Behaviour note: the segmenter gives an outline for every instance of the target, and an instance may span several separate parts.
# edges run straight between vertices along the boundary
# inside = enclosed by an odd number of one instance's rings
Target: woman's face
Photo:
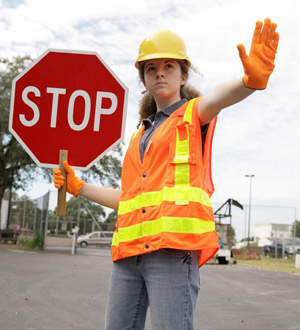
[[[158,111],[180,100],[180,90],[181,86],[185,84],[187,79],[187,75],[182,75],[181,68],[179,62],[173,59],[156,59],[152,60],[148,60],[145,65],[144,70],[144,83],[149,93],[151,93],[155,100],[157,104]]]

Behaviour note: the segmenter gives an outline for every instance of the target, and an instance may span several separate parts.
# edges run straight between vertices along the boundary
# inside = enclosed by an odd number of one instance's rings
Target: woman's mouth
[[[166,85],[166,82],[159,81],[161,82],[157,82],[155,85],[157,86]]]

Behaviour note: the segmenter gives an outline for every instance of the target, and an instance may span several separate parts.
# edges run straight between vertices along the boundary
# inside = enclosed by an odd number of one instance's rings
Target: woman
[[[186,86],[191,65],[182,39],[170,31],[157,31],[141,43],[138,59],[135,64],[147,92],[142,101],[140,111],[142,127],[133,134],[124,161],[122,175],[122,190],[109,189],[88,184],[79,179],[66,161],[64,167],[68,174],[67,191],[75,196],[80,195],[107,207],[118,209],[118,219],[112,245],[113,267],[106,316],[106,330],[144,329],[147,309],[150,304],[152,329],[171,330],[193,329],[194,312],[200,284],[198,269],[218,251],[218,236],[215,230],[213,212],[209,198],[214,190],[211,177],[210,164],[211,147],[216,117],[221,110],[246,98],[256,90],[266,88],[269,77],[274,68],[274,61],[279,39],[275,24],[267,18],[263,24],[257,21],[249,56],[246,53],[243,45],[238,45],[239,54],[244,67],[245,74],[243,78],[221,85],[210,94],[201,98],[193,88]],[[59,189],[65,180],[59,169],[54,169],[54,185]]]

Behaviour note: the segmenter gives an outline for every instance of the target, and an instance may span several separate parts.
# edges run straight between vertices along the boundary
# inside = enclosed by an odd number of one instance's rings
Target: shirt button
[[[146,213],[146,210],[144,209],[142,209],[142,213]]]
[[[145,244],[145,248],[147,249],[151,246],[149,244]]]
[[[143,176],[144,179],[147,175],[146,174],[146,173],[143,173],[142,177]]]

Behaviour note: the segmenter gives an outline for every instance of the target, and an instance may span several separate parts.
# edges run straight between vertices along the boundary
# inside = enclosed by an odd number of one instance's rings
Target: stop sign
[[[49,49],[44,53],[25,70],[13,80],[11,102],[9,128],[11,132],[32,158],[41,167],[57,167],[59,163],[59,150],[68,150],[68,163],[76,169],[86,170],[123,139],[124,134],[128,89],[100,57],[97,53],[90,52],[53,50]]]

